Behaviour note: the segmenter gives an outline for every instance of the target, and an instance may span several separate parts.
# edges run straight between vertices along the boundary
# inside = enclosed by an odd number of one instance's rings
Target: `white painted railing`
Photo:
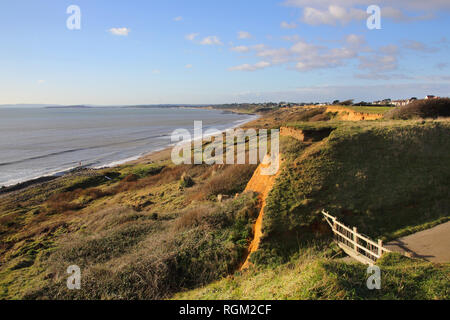
[[[330,225],[335,236],[335,240],[340,247],[349,255],[361,262],[368,264],[373,264],[386,252],[391,252],[391,251],[383,247],[383,243],[381,239],[376,242],[361,234],[359,234],[356,226],[352,229],[339,222],[336,217],[332,216],[327,211],[321,211],[329,225]]]

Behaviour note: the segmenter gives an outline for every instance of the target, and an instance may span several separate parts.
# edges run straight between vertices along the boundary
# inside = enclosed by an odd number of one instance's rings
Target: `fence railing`
[[[332,216],[327,212],[323,210],[322,212],[327,222],[331,227],[334,234],[335,240],[340,247],[349,255],[361,262],[368,264],[373,264],[386,252],[391,252],[391,251],[383,247],[383,241],[379,240],[376,242],[359,233],[356,227],[350,228],[338,221],[336,217]]]

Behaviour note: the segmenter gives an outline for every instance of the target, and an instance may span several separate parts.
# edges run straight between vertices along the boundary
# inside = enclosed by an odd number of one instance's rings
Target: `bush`
[[[309,121],[313,122],[320,121],[327,121],[331,120],[331,116],[330,113],[321,113],[323,114],[318,114],[310,118]]]
[[[322,116],[326,111],[328,109],[324,108],[314,108],[312,109],[306,110],[302,112],[297,116],[296,121],[321,121],[319,120],[312,120],[315,119],[313,118],[318,119],[320,115],[320,119],[323,119],[323,116]]]
[[[450,98],[440,98],[438,99],[422,100],[418,100],[411,103],[405,106],[398,107],[390,111],[385,114],[385,119],[399,119],[403,120],[419,118],[431,118],[435,119],[439,117],[450,117]]]
[[[139,176],[135,174],[130,174],[126,176],[123,180],[124,183],[131,182],[137,182],[135,181],[139,180]]]
[[[181,178],[180,181],[180,188],[189,188],[193,186],[195,184],[193,178],[188,175],[185,173],[184,173]]]
[[[213,176],[207,183],[202,186],[203,193],[207,195],[207,198],[211,196],[216,196],[220,194],[227,195],[234,195],[243,191],[253,174],[256,169],[257,165],[229,165],[222,171]]]
[[[205,206],[200,206],[195,208],[189,209],[187,212],[183,213],[179,219],[177,219],[174,225],[175,230],[179,231],[180,230],[184,230],[196,227],[205,222],[205,217],[212,214],[212,212],[217,209],[212,206],[208,205],[203,205]]]
[[[27,293],[24,298],[33,299],[49,298],[54,299],[164,299],[181,290],[201,286],[234,272],[242,261],[251,237],[253,218],[257,213],[257,196],[253,193],[247,193],[222,205],[213,204],[192,208],[180,213],[180,217],[173,222],[155,221],[128,221],[111,229],[98,232],[98,225],[89,223],[86,231],[91,230],[92,236],[88,237],[82,233],[73,234],[49,259],[50,266],[46,269],[53,275],[47,285]],[[83,284],[81,290],[69,291],[65,286],[67,265],[78,264],[83,269]],[[91,218],[95,221],[101,219],[111,219],[110,215],[122,215],[119,211],[97,213]],[[132,214],[124,209],[123,214]]]
[[[104,177],[106,176],[111,179],[115,179],[119,177],[120,173],[110,171],[112,172],[107,172],[106,171],[104,175],[98,175],[90,177],[85,177],[81,179],[76,181],[71,185],[69,186],[64,190],[69,192],[74,191],[78,189],[85,189],[93,187],[97,187],[100,185],[107,183],[109,180]]]

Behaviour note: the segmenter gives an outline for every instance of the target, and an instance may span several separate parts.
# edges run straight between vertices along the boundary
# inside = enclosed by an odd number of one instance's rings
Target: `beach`
[[[30,112],[35,115],[54,113],[59,120],[69,117],[86,118],[86,114],[97,116],[112,115],[113,123],[102,126],[99,131],[101,143],[93,144],[87,136],[85,140],[79,139],[75,148],[68,148],[62,138],[60,149],[43,155],[39,147],[36,154],[18,155],[0,158],[0,194],[21,190],[30,186],[50,181],[65,175],[70,175],[128,164],[144,163],[170,157],[170,151],[173,145],[170,139],[171,132],[177,128],[181,128],[193,131],[194,121],[203,121],[204,130],[213,128],[223,132],[223,131],[241,126],[258,118],[255,114],[240,114],[209,109],[191,108],[91,108],[78,109],[74,108],[49,108],[41,110],[35,110],[25,109],[15,110],[15,114]],[[117,116],[126,114],[127,123],[131,128],[136,122],[140,125],[131,129],[122,127],[116,129],[112,126],[119,120]],[[106,134],[116,131],[126,131],[123,135],[115,134],[117,141],[112,141],[110,137],[103,138]],[[53,124],[53,128],[46,127],[44,131],[55,131],[58,126],[60,131],[64,131],[61,124]],[[73,139],[74,125],[72,119],[70,133],[66,139],[70,143]],[[164,127],[155,123],[154,116],[159,123],[162,117],[169,124]],[[143,116],[151,118],[147,125],[139,118]],[[29,133],[43,130],[34,122],[35,130]],[[94,131],[91,135],[95,140],[99,140]],[[25,172],[14,175],[22,167]],[[137,111],[136,116],[130,116],[130,112]],[[86,130],[89,124],[84,124],[82,130]],[[45,141],[41,141],[38,145],[45,145]],[[10,144],[11,148],[17,148],[15,144]],[[83,141],[87,141],[87,145],[82,145]],[[54,161],[62,157],[62,161]],[[132,136],[135,131],[137,136]],[[49,126],[48,121],[44,125]],[[7,149],[3,145],[2,150]],[[43,167],[39,167],[42,163]]]
[[[73,170],[111,167],[136,160],[148,154],[168,148],[172,143],[170,137],[173,131],[180,128],[186,129],[192,132],[194,121],[203,121],[204,130],[213,128],[220,131],[239,126],[254,119],[255,115],[241,115],[214,110],[208,110],[192,108],[125,108],[104,107],[100,108],[60,108],[20,109],[0,108],[0,134],[3,138],[0,142],[0,186],[11,187],[32,180],[62,175]]]

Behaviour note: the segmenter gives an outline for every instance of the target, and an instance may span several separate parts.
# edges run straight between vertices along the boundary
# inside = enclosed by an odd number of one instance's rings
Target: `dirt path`
[[[249,191],[258,192],[260,195],[261,207],[259,215],[254,226],[254,237],[249,247],[249,252],[246,258],[244,263],[239,270],[247,269],[251,265],[249,260],[252,253],[258,250],[260,242],[262,235],[262,226],[264,211],[266,205],[266,201],[267,197],[273,186],[276,178],[282,169],[280,169],[276,175],[269,176],[265,175],[261,175],[261,169],[269,166],[264,164],[260,164],[254,173],[245,190],[245,191]],[[280,168],[281,166],[281,160],[280,162]]]
[[[418,258],[420,258],[437,263],[443,263],[450,262],[450,221],[430,229],[422,231],[388,243],[385,247],[395,252],[409,253]]]

